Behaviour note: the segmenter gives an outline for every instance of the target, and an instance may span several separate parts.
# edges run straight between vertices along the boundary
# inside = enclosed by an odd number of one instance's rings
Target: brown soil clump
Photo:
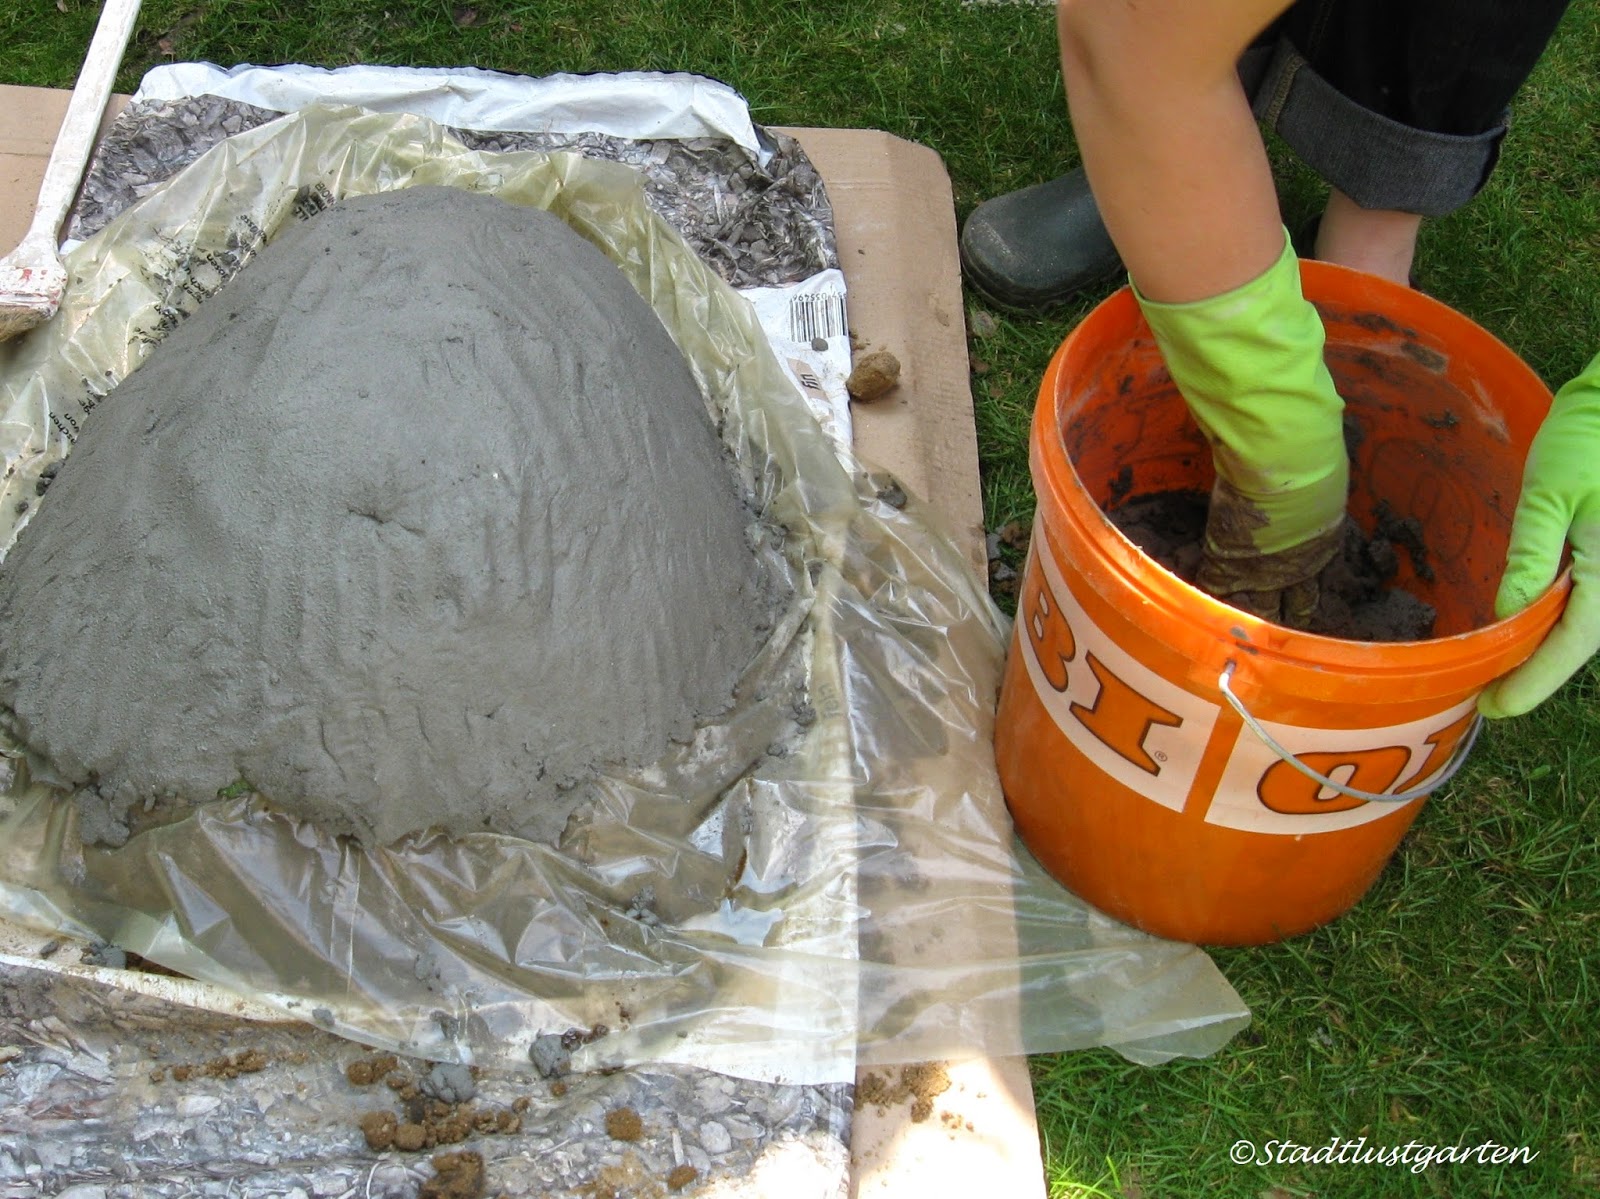
[[[252,1049],[229,1055],[222,1055],[199,1065],[185,1064],[170,1067],[170,1077],[173,1082],[186,1083],[195,1080],[209,1078],[233,1079],[242,1074],[256,1073],[266,1068],[270,1060],[263,1051]],[[166,1080],[167,1068],[159,1067],[149,1075],[151,1082],[162,1082]]]
[[[874,351],[857,359],[846,382],[846,389],[851,397],[860,402],[869,402],[879,399],[898,384],[901,368],[899,360],[889,351]]]
[[[426,1146],[428,1133],[421,1125],[411,1122],[401,1123],[396,1129],[393,1138],[394,1147],[404,1151],[413,1152],[421,1150]]]
[[[881,1110],[910,1101],[912,1122],[923,1122],[932,1117],[935,1099],[949,1089],[951,1084],[944,1065],[940,1063],[922,1063],[902,1067],[897,1082],[872,1072],[865,1075],[857,1087],[856,1098],[858,1103],[877,1107]]]
[[[953,1134],[965,1129],[968,1133],[974,1131],[974,1126],[970,1120],[964,1120],[962,1116],[956,1113],[947,1110],[940,1113],[941,1123]]]
[[[398,1060],[392,1053],[362,1059],[352,1062],[346,1067],[346,1077],[351,1084],[357,1086],[369,1086],[382,1080],[398,1068]]]
[[[902,1085],[913,1095],[912,1117],[915,1122],[925,1121],[932,1115],[934,1099],[948,1090],[951,1084],[944,1066],[937,1062],[902,1067]]]
[[[1375,534],[1368,538],[1350,521],[1340,551],[1318,577],[1322,593],[1307,629],[1313,633],[1350,640],[1381,642],[1423,640],[1432,636],[1436,610],[1407,590],[1386,585],[1399,568],[1398,550],[1406,551],[1419,578],[1432,580],[1421,524],[1414,518],[1400,519],[1380,504]],[[1149,557],[1187,582],[1194,583],[1201,559],[1209,497],[1199,491],[1181,490],[1132,497],[1106,512],[1110,521]]]
[[[485,1193],[485,1170],[483,1158],[479,1153],[466,1151],[436,1154],[431,1161],[436,1172],[435,1177],[424,1183],[419,1192],[419,1199],[477,1199]]]
[[[574,1194],[584,1199],[665,1199],[669,1195],[679,1194],[694,1186],[700,1175],[694,1167],[680,1164],[663,1175],[659,1166],[646,1164],[635,1152],[624,1150],[620,1163],[601,1166],[590,1181],[575,1188]]]
[[[1422,524],[1416,517],[1399,518],[1385,502],[1380,502],[1375,509],[1377,526],[1374,542],[1383,539],[1391,543],[1390,553],[1393,554],[1393,546],[1404,548],[1411,558],[1415,571],[1419,578],[1429,582],[1435,581],[1435,574],[1429,562],[1429,554],[1425,543]]]
[[[510,1134],[521,1130],[521,1115],[509,1109],[478,1109],[469,1104],[447,1104],[440,1101],[411,1101],[401,1114],[386,1110],[369,1111],[358,1117],[358,1124],[370,1148],[379,1151],[392,1147],[411,1152],[462,1142],[472,1135]]]
[[[442,1145],[458,1144],[473,1135],[514,1134],[522,1129],[522,1114],[529,1104],[507,1108],[480,1108],[469,1102],[450,1102],[424,1094],[414,1078],[399,1066],[393,1055],[382,1055],[352,1063],[346,1069],[347,1079],[368,1078],[368,1084],[382,1078],[403,1105],[400,1113],[382,1109],[365,1112],[357,1121],[369,1147],[376,1151],[394,1148],[409,1152],[429,1150]]]
[[[630,1142],[637,1142],[642,1138],[643,1132],[642,1120],[637,1111],[629,1107],[621,1107],[606,1113],[605,1126],[607,1132],[613,1139]]]
[[[670,1171],[666,1177],[666,1185],[670,1191],[677,1192],[682,1190],[696,1180],[699,1176],[697,1168],[684,1164],[676,1167]]]
[[[875,1073],[867,1073],[858,1083],[856,1093],[857,1104],[884,1107],[889,1105],[890,1085],[885,1078]]]
[[[409,1101],[417,1098],[420,1093],[415,1080],[411,1075],[403,1071],[397,1071],[392,1073],[384,1080],[386,1085],[397,1094],[397,1097],[404,1101]]]
[[[361,1115],[358,1120],[358,1125],[370,1149],[379,1152],[385,1151],[393,1146],[398,1123],[395,1114],[389,1111],[370,1111]]]

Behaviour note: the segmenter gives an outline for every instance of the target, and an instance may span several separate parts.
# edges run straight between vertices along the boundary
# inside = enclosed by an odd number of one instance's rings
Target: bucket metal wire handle
[[[1433,781],[1400,793],[1376,793],[1350,787],[1314,770],[1281,745],[1247,709],[1231,688],[1231,679],[1237,664],[1229,659],[1219,677],[1218,686],[1225,699],[1249,729],[1283,761],[1308,778],[1344,796],[1370,802],[1391,803],[1405,803],[1423,797],[1448,782],[1461,768],[1474,745],[1483,725],[1483,717],[1477,716],[1448,763],[1435,776]]]

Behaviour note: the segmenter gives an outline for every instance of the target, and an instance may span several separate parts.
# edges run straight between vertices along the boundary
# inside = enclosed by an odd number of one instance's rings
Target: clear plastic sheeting
[[[418,835],[377,850],[329,835],[248,795],[138,822],[121,849],[84,846],[71,799],[31,781],[20,745],[0,808],[0,915],[99,938],[367,1044],[427,1058],[502,1066],[525,1063],[537,1038],[570,1033],[572,1070],[677,1062],[773,1083],[848,1081],[859,1064],[1116,1045],[1147,1059],[1212,1052],[1248,1019],[1243,1005],[1203,952],[1134,933],[1084,909],[1016,849],[995,774],[990,741],[1006,628],[956,544],[884,474],[841,462],[767,345],[751,309],[646,208],[633,171],[568,155],[474,153],[426,119],[319,106],[227,140],[70,254],[70,294],[58,318],[0,353],[0,546],[9,546],[43,475],[149,349],[285,226],[349,195],[431,183],[463,187],[550,209],[607,252],[655,309],[690,364],[796,579],[798,602],[765,651],[782,669],[803,673],[809,701],[780,712],[759,693],[673,758],[650,769],[601,780],[556,847],[490,835]],[[773,735],[753,764],[721,751],[766,735]]]

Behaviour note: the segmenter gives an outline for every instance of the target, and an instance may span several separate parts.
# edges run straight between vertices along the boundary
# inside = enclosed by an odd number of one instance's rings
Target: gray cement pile
[[[277,239],[226,289],[170,335],[95,414],[0,570],[0,716],[47,782],[90,788],[117,807],[158,798],[202,802],[241,777],[279,806],[376,843],[434,825],[457,833],[487,828],[554,840],[597,766],[649,763],[729,704],[737,679],[762,643],[777,597],[751,546],[753,521],[695,382],[661,322],[604,255],[551,215],[451,189],[419,188],[347,201]]]

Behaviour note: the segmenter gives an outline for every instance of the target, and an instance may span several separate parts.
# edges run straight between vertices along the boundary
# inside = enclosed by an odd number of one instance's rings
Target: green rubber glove
[[[1276,263],[1259,277],[1228,293],[1191,303],[1168,304],[1137,297],[1174,380],[1212,448],[1216,474],[1197,585],[1233,605],[1266,618],[1302,627],[1309,623],[1318,599],[1317,576],[1341,545],[1348,494],[1348,462],[1342,428],[1343,404],[1323,359],[1324,331],[1319,314],[1301,293],[1298,261],[1285,234],[1285,248]]]
[[[1551,584],[1559,571],[1564,547],[1571,545],[1573,587],[1562,617],[1530,659],[1481,694],[1477,705],[1484,716],[1494,718],[1519,715],[1537,706],[1600,650],[1600,358],[1598,354],[1583,372],[1561,389],[1534,439],[1524,469],[1522,490],[1514,516],[1506,567],[1496,599],[1496,615],[1504,619],[1527,606]]]

